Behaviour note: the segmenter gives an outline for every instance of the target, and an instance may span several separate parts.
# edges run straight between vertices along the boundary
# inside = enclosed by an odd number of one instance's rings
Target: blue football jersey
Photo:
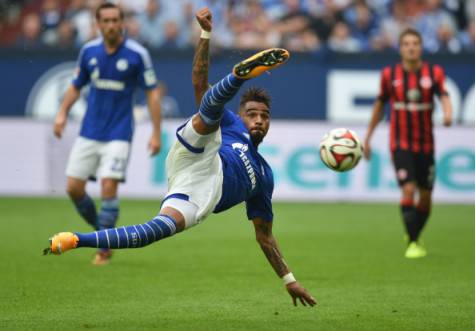
[[[78,72],[72,84],[78,89],[89,83],[90,87],[87,99],[87,110],[81,128],[80,135],[86,138],[102,141],[120,140],[131,141],[134,127],[133,116],[133,99],[135,88],[139,86],[144,89],[153,89],[157,84],[155,74],[150,56],[147,50],[138,43],[130,39],[125,39],[115,52],[111,54],[107,54],[102,38],[98,38],[85,44],[81,50],[78,61]]]
[[[274,184],[272,171],[270,167],[254,146],[250,139],[248,131],[241,118],[229,110],[225,110],[220,124],[222,139],[222,143],[219,152],[222,161],[223,171],[223,179],[222,196],[214,211],[216,213],[223,211],[233,206],[245,201],[248,219],[259,217],[267,221],[273,221],[272,201],[271,203]]]

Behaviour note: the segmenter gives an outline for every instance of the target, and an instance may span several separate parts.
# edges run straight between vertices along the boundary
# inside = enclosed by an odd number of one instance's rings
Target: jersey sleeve
[[[259,194],[246,201],[246,206],[247,216],[249,220],[259,217],[266,221],[273,222],[272,197],[274,185],[272,175],[271,173],[269,176],[270,181],[268,187]]]
[[[381,73],[380,84],[380,86],[378,96],[377,98],[384,103],[388,101],[390,96],[391,77],[391,67],[385,67]]]
[[[155,72],[149,52],[144,48],[140,55],[140,60],[138,76],[139,83],[142,88],[146,90],[151,89],[157,86],[157,81]]]
[[[83,47],[80,52],[77,63],[76,73],[75,77],[72,82],[73,85],[78,89],[80,89],[90,81],[90,77],[87,68],[86,50]]]
[[[443,68],[438,65],[434,65],[433,67],[434,87],[434,91],[436,95],[440,96],[444,95],[448,95],[445,84],[445,74]]]

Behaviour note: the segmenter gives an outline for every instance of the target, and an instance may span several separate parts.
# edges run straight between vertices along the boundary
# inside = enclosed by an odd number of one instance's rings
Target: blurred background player
[[[96,230],[115,227],[119,214],[119,204],[117,196],[119,182],[124,181],[129,157],[133,130],[133,118],[132,107],[134,90],[138,86],[146,90],[148,107],[153,125],[153,132],[149,142],[150,155],[154,155],[160,151],[160,97],[156,87],[156,79],[150,56],[144,47],[123,35],[123,12],[117,5],[105,3],[97,7],[96,18],[102,37],[86,43],[80,52],[76,77],[66,92],[54,124],[54,133],[58,138],[62,136],[71,107],[79,97],[81,88],[87,84],[90,85],[86,114],[83,121],[80,133],[71,151],[66,172],[68,178],[67,191],[79,214]],[[94,202],[85,190],[87,179],[97,176],[101,178],[101,208],[98,214]],[[98,265],[107,263],[111,256],[111,250],[103,249],[96,253],[93,263]]]
[[[201,222],[212,212],[218,213],[245,201],[248,219],[252,220],[255,228],[256,238],[272,267],[283,281],[296,306],[298,299],[304,305],[314,306],[317,302],[296,280],[284,260],[272,232],[273,216],[272,206],[273,176],[271,168],[258,152],[258,146],[268,132],[270,121],[270,98],[264,89],[250,88],[244,93],[240,102],[239,116],[224,108],[225,104],[235,96],[244,82],[284,63],[290,54],[284,49],[272,49],[261,52],[236,65],[232,72],[208,90],[209,42],[211,30],[211,14],[206,7],[197,13],[197,18],[203,30],[193,63],[193,82],[197,98],[204,94],[198,112],[187,122],[178,128],[176,133],[177,139],[167,157],[168,192],[162,204],[159,215],[147,223],[93,232],[85,234],[65,232],[54,235],[46,252],[60,254],[70,249],[82,247],[115,248],[133,248],[142,247],[180,232]]]
[[[408,238],[408,246],[405,254],[406,258],[417,258],[426,256],[426,251],[418,241],[420,234],[426,223],[430,213],[432,202],[431,198],[435,175],[433,124],[432,117],[434,106],[434,95],[439,96],[441,102],[443,114],[443,124],[449,127],[452,123],[452,109],[449,97],[445,87],[445,77],[443,69],[439,66],[422,61],[422,38],[417,30],[409,28],[401,33],[399,39],[401,63],[383,68],[379,96],[375,102],[371,119],[368,128],[364,144],[365,158],[370,159],[371,154],[370,139],[377,125],[383,117],[383,108],[386,101],[391,101],[390,126],[390,148],[398,182],[402,192],[400,204],[403,218]]]

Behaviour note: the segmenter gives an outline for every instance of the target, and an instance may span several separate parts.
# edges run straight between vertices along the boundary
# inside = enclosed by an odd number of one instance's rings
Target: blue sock
[[[114,228],[116,224],[119,214],[119,201],[116,197],[111,199],[103,199],[101,204],[101,208],[98,217],[98,229],[101,230],[105,229]]]
[[[98,229],[96,207],[94,202],[89,195],[85,194],[84,197],[78,200],[73,200],[74,205],[75,205],[77,211],[86,222],[91,225],[94,229]]]
[[[176,234],[176,223],[174,219],[166,215],[159,215],[147,223],[110,229],[101,230],[90,233],[83,234],[79,233],[74,233],[79,237],[78,247],[89,247],[107,249],[138,248],[146,246],[154,242]]]
[[[235,96],[241,86],[246,81],[236,77],[232,74],[229,74],[219,82],[211,87],[205,94],[202,99],[199,110],[200,115],[204,122],[209,125],[213,125],[220,121],[223,114],[224,105]]]

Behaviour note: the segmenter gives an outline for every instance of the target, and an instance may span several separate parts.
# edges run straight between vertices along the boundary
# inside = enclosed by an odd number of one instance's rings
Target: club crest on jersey
[[[420,82],[421,87],[427,89],[432,87],[432,81],[430,77],[421,77]]]
[[[419,101],[420,97],[420,93],[418,89],[409,89],[407,92],[407,99],[410,101],[414,102]]]
[[[128,61],[125,59],[119,59],[116,63],[116,67],[119,71],[123,71],[127,70],[128,66]]]
[[[97,59],[98,58],[94,57],[90,59],[88,63],[90,66],[94,66],[97,65]]]

